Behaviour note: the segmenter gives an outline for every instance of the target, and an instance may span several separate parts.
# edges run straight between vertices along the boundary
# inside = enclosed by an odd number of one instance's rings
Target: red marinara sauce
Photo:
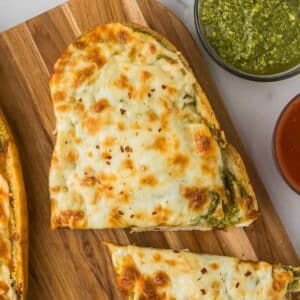
[[[274,139],[275,154],[280,169],[284,178],[289,184],[296,192],[300,193],[300,93],[295,98],[290,101],[279,117],[275,131],[275,141]]]

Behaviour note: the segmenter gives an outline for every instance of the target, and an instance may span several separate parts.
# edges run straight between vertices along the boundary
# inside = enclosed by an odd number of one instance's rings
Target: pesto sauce
[[[300,0],[202,0],[199,14],[204,33],[210,44],[222,59],[233,66],[248,73],[262,75],[280,73],[300,64]]]

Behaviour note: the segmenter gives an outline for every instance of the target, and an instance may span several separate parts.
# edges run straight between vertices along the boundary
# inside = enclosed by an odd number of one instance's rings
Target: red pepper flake
[[[157,213],[158,212],[154,211],[153,210],[152,215],[156,215]]]
[[[152,87],[151,92],[154,92],[155,90],[155,88],[153,88]]]
[[[174,253],[179,253],[181,252],[177,250],[173,250]]]
[[[202,295],[206,295],[206,290],[204,289],[199,290],[201,291]]]
[[[132,152],[133,150],[130,146],[126,146],[125,149],[126,152]]]
[[[133,214],[129,216],[131,217],[129,218],[134,218],[134,214]]]
[[[159,127],[158,132],[161,132],[162,129],[160,128]]]
[[[100,149],[100,146],[98,145],[96,145],[96,149]]]
[[[113,156],[110,155],[106,156],[106,159],[110,159],[109,160],[113,158],[111,157]]]
[[[202,268],[201,271],[202,275],[203,274],[207,273],[207,269],[206,268]]]
[[[240,283],[238,281],[235,286],[237,289],[239,287]]]
[[[120,215],[124,215],[124,213],[123,212],[119,210],[118,212]]]
[[[248,270],[245,274],[246,277],[249,277],[252,273],[249,271]]]
[[[167,86],[163,84],[161,87],[163,88],[161,89],[166,89],[167,87]]]
[[[124,149],[122,145],[120,147],[121,152],[123,153],[124,151]]]
[[[120,112],[122,116],[123,115],[126,113],[126,110],[122,108],[120,108]]]
[[[153,95],[149,92],[148,95],[149,98]]]

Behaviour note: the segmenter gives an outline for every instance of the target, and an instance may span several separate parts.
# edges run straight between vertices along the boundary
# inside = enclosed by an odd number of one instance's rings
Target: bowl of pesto
[[[200,39],[204,47],[207,51],[218,64],[235,75],[251,80],[262,81],[272,81],[284,79],[300,73],[300,0],[195,0],[195,22],[197,31]]]

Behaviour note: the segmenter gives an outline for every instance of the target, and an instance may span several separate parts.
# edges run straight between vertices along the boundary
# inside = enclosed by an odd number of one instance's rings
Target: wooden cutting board
[[[30,253],[29,262],[29,284],[28,299],[70,300],[93,299],[123,299],[118,291],[107,250],[100,244],[103,240],[126,244],[133,243],[138,245],[180,249],[188,248],[195,252],[230,255],[250,259],[262,259],[271,262],[278,262],[297,265],[299,261],[266,191],[241,143],[225,108],[220,95],[209,73],[205,62],[186,27],[169,10],[152,0],[72,0],[67,4],[63,5],[24,23],[0,35],[0,104],[13,130],[19,149],[23,166],[28,197],[30,239],[29,244]],[[190,62],[216,113],[229,139],[241,153],[245,161],[260,204],[262,216],[255,224],[246,229],[236,229],[228,231],[163,233],[154,232],[130,234],[128,230],[79,231],[61,230],[51,231],[49,225],[48,169],[54,142],[53,130],[55,123],[48,87],[48,79],[54,63],[69,43],[89,28],[113,20],[127,20],[149,26],[171,40]]]

